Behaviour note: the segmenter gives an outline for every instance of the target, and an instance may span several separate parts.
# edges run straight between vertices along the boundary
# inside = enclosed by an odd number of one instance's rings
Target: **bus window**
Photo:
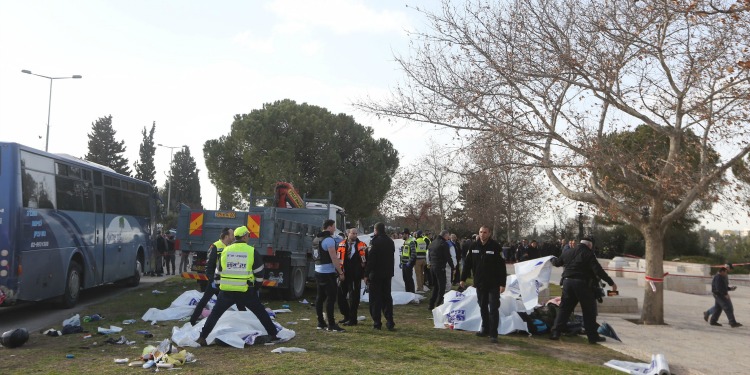
[[[24,170],[22,182],[22,197],[24,207],[33,208],[49,208],[54,209],[56,205],[56,200],[55,183],[52,175],[44,173],[28,170]]]

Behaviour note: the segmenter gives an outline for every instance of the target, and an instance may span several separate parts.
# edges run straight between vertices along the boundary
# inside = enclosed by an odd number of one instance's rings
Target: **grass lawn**
[[[314,307],[294,301],[269,301],[266,306],[276,309],[288,303],[293,313],[278,314],[277,319],[284,326],[297,332],[295,339],[277,346],[306,348],[307,353],[270,354],[274,346],[255,346],[242,349],[214,346],[203,348],[187,348],[199,361],[187,364],[174,373],[191,374],[474,374],[612,374],[619,373],[602,366],[609,359],[634,360],[599,345],[589,345],[584,337],[572,337],[556,342],[541,336],[530,337],[525,334],[500,336],[500,344],[491,344],[487,338],[480,338],[469,332],[434,329],[425,303],[417,305],[395,306],[394,311],[397,328],[395,332],[372,330],[366,303],[360,306],[359,315],[365,315],[368,319],[342,333],[317,331]],[[0,348],[0,374],[38,373],[61,374],[108,374],[152,372],[141,368],[131,368],[113,363],[115,358],[137,359],[146,345],[153,344],[171,336],[172,326],[185,323],[163,322],[153,326],[139,319],[149,307],[166,308],[180,294],[195,287],[195,281],[173,277],[146,289],[135,289],[113,300],[81,311],[81,316],[98,313],[105,317],[101,322],[83,323],[83,328],[93,334],[92,338],[84,339],[81,333],[52,338],[33,331],[30,340],[22,348],[10,349]],[[103,344],[107,337],[95,333],[98,326],[107,327],[111,324],[122,327],[125,338],[138,342],[133,346]],[[314,300],[314,288],[309,283],[305,298],[309,301]],[[136,334],[137,330],[149,330],[155,337],[148,339]],[[135,325],[121,325],[124,319],[138,319]],[[152,295],[151,289],[163,290],[166,294]],[[71,360],[65,357],[69,354],[75,355]]]

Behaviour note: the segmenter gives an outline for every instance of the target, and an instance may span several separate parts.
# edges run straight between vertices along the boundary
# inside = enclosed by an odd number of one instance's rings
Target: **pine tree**
[[[139,151],[139,155],[140,161],[136,161],[134,164],[135,174],[135,178],[151,183],[152,187],[156,185],[155,177],[156,173],[154,162],[155,148],[154,142],[155,124],[155,120],[148,135],[145,126],[142,131],[143,139]]]
[[[202,200],[200,190],[200,183],[196,163],[190,152],[189,147],[184,147],[179,151],[175,152],[171,169],[172,177],[171,194],[166,194],[171,197],[170,210],[178,210],[178,203],[183,203],[193,208],[202,208]],[[165,185],[165,190],[169,192],[169,180]]]
[[[88,153],[84,158],[89,161],[97,163],[111,168],[119,173],[130,176],[130,170],[128,166],[128,161],[123,155],[126,149],[123,141],[116,141],[115,138],[116,131],[112,128],[112,116],[110,116],[100,118],[92,124],[92,132],[88,134],[89,139],[88,144]]]

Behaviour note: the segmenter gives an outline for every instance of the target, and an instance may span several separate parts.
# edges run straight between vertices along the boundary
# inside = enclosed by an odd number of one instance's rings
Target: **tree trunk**
[[[659,279],[663,278],[664,231],[650,226],[641,231],[645,239],[646,252],[645,250],[646,270],[645,276]],[[644,291],[643,305],[641,317],[641,322],[646,325],[664,325],[663,282],[654,282],[656,291],[652,290],[651,283],[647,281]]]

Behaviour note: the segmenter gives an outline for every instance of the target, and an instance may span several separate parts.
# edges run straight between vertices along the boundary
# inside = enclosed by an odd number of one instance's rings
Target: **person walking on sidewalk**
[[[704,321],[708,322],[709,321],[709,317],[714,314],[715,310],[715,304],[710,306],[708,310],[704,311],[703,314]],[[727,273],[730,273],[734,268],[732,264],[731,263],[727,263],[723,266],[728,269]],[[736,286],[732,286],[728,289],[733,292],[736,288]]]
[[[717,322],[723,310],[725,312],[732,328],[740,327],[743,325],[736,321],[733,310],[733,305],[728,293],[730,289],[728,285],[728,269],[722,266],[712,280],[712,292],[715,302],[714,311],[710,318],[710,325],[715,326],[722,326]]]

